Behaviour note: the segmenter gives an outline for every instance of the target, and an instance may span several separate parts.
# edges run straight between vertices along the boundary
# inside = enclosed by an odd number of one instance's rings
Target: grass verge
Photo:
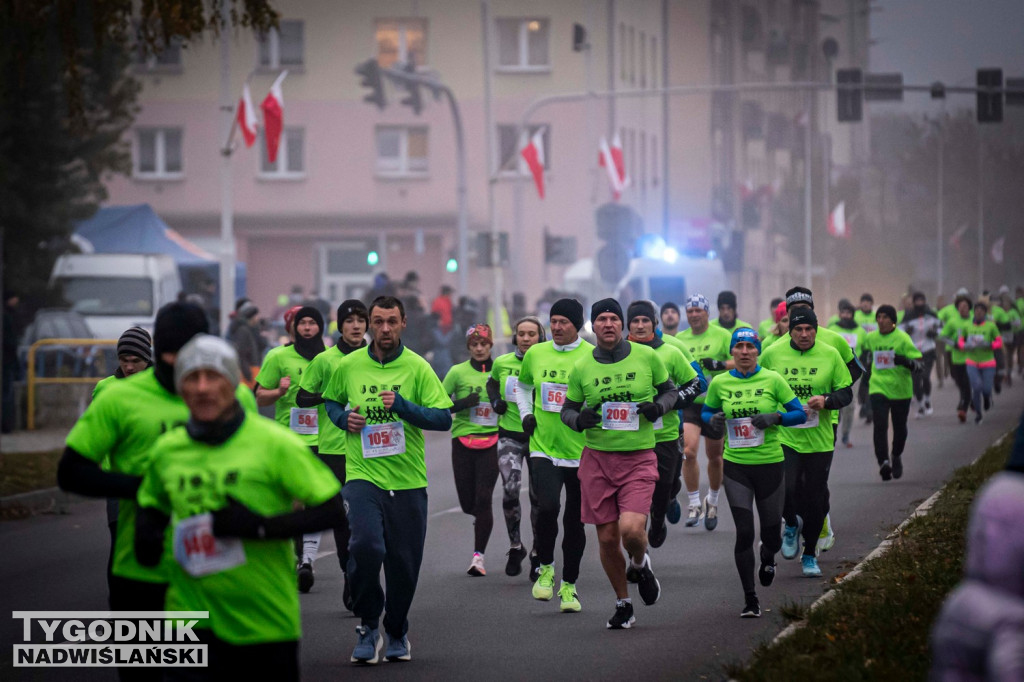
[[[50,451],[23,453],[4,453],[0,458],[0,497],[12,495],[56,486],[57,467],[63,448]]]
[[[861,574],[835,587],[836,595],[808,614],[804,626],[775,646],[770,643],[759,646],[746,666],[726,667],[726,672],[735,680],[926,680],[930,663],[928,641],[930,629],[946,595],[961,579],[969,508],[980,485],[1004,466],[1013,443],[1012,432],[999,446],[990,447],[976,463],[956,470],[927,515],[913,519],[884,555],[865,566]]]

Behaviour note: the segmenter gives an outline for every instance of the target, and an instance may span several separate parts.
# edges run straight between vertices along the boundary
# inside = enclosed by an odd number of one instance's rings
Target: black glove
[[[938,336],[938,331],[935,329],[929,329],[926,333],[926,337],[929,339],[936,339]]]
[[[480,395],[474,392],[463,398],[453,401],[453,405],[450,411],[455,412],[461,411],[477,405],[480,403]]]
[[[722,431],[725,425],[726,419],[724,412],[716,412],[712,417],[708,425],[716,431]]]
[[[909,367],[911,363],[907,357],[903,355],[897,354],[894,357],[894,365],[899,366]]]
[[[584,407],[580,412],[577,423],[580,429],[583,430],[595,427],[601,424],[602,421],[601,416],[597,411],[589,407]]]
[[[646,401],[638,404],[637,406],[638,412],[644,416],[648,421],[653,422],[660,418],[663,414],[659,405],[652,402]]]
[[[528,436],[532,436],[536,429],[537,423],[536,417],[532,414],[524,415],[521,420],[524,433]]]
[[[726,363],[723,361],[715,360],[711,358],[703,358],[701,361],[701,365],[706,369],[712,371],[722,371],[726,369]]]
[[[754,427],[762,430],[781,424],[781,414],[777,412],[773,412],[771,413],[761,413],[753,416],[751,422]]]
[[[217,537],[231,537],[251,539],[261,539],[265,537],[265,517],[255,513],[234,498],[229,496],[227,506],[212,512],[213,534]]]
[[[504,400],[499,398],[495,400],[492,404],[495,413],[499,415],[503,415],[507,412],[508,408],[508,403]]]

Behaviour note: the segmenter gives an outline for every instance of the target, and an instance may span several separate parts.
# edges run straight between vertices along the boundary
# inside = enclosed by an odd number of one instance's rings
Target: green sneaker
[[[834,546],[836,537],[830,519],[830,515],[827,514],[824,521],[817,543],[817,550],[816,554],[823,551],[827,552]]]
[[[532,595],[534,599],[546,601],[552,599],[553,595],[554,569],[554,565],[541,565],[538,577],[532,588]]]
[[[563,612],[572,612],[576,613],[581,611],[581,605],[573,583],[568,583],[562,580],[558,593],[561,602],[560,609]]]

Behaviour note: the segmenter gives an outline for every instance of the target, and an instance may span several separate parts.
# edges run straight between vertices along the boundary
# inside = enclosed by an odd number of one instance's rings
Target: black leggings
[[[965,364],[950,363],[950,373],[958,389],[960,395],[957,410],[960,411],[967,411],[971,403],[971,388]]]
[[[930,397],[932,391],[931,378],[932,370],[936,360],[936,352],[932,350],[923,353],[922,358],[923,367],[922,371],[912,374],[914,398],[919,401],[924,399]]]
[[[673,487],[678,478],[677,471],[680,467],[682,456],[680,451],[678,438],[667,441],[657,442],[654,449],[657,458],[658,478],[653,493],[650,512],[652,529],[664,524],[668,506],[673,496]]]
[[[342,517],[340,522],[334,526],[333,533],[337,549],[337,554],[342,571],[346,573],[349,553],[350,530],[346,513],[343,507],[341,511]],[[346,481],[346,459],[345,455],[318,453],[318,456],[332,471],[343,487]]]
[[[459,502],[463,512],[474,516],[474,552],[484,553],[493,528],[493,493],[499,473],[497,454],[497,443],[485,449],[472,449],[464,446],[458,438],[452,438],[452,462],[455,484]]]
[[[762,563],[774,563],[774,556],[781,547],[781,523],[785,491],[783,462],[753,465],[738,464],[725,459],[724,464],[724,488],[736,528],[736,539],[734,549],[735,561],[745,596],[756,595],[754,584],[754,551],[753,546],[755,535],[753,508],[756,503],[760,525],[761,557]]]
[[[110,607],[112,611],[161,611],[165,609],[165,598],[168,584],[139,581],[115,575],[109,575],[108,582],[110,593]],[[123,682],[159,682],[163,677],[161,668],[151,667],[122,667],[118,669],[118,678]],[[140,640],[137,639],[123,644],[133,643],[140,644]]]
[[[804,553],[813,556],[828,508],[828,478],[834,452],[800,453],[783,444],[783,450],[785,457],[785,499],[783,513],[786,526],[797,526],[797,514],[801,517],[803,524],[802,536],[804,541]]]
[[[573,584],[578,580],[580,566],[586,543],[584,526],[581,520],[581,490],[576,467],[555,466],[547,457],[533,457],[530,471],[531,487],[535,490],[538,510],[536,522],[536,533],[535,546],[540,563],[546,565],[554,563],[554,550],[558,532],[558,517],[561,506],[561,489],[565,488],[565,508],[562,516],[563,536],[563,561],[562,580]]]
[[[893,425],[892,449],[891,454],[895,459],[902,455],[908,435],[907,422],[910,409],[910,399],[891,400],[882,394],[870,394],[873,417],[873,435],[876,458],[879,465],[889,459],[888,430],[890,413]]]

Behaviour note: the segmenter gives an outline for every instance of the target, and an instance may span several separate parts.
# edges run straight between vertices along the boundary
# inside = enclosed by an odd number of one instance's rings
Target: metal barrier
[[[37,377],[36,352],[43,346],[85,347],[106,346],[116,346],[117,340],[109,339],[41,339],[30,345],[27,356],[27,425],[28,430],[35,430],[35,410],[36,386],[46,384],[94,384],[113,373],[113,368],[106,376],[80,377],[75,376],[67,377]]]

